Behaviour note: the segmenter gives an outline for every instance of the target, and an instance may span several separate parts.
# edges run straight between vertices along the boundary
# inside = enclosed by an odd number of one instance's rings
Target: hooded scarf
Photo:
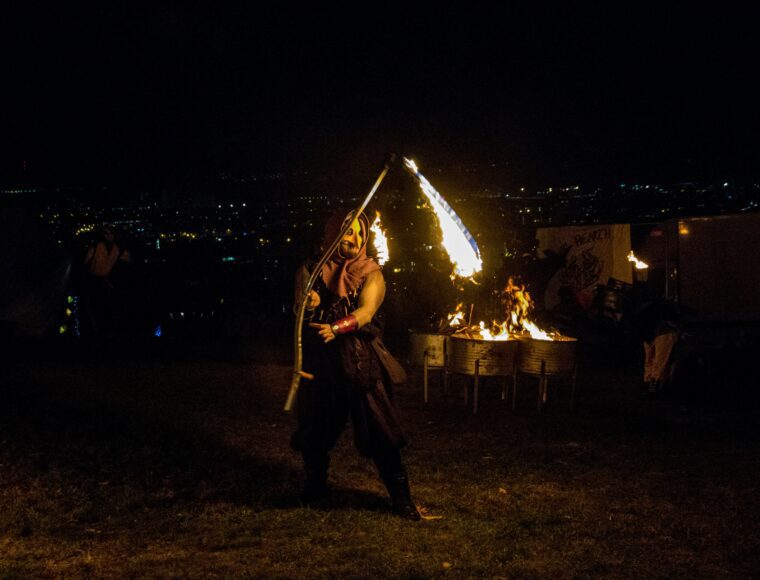
[[[358,218],[362,231],[362,238],[363,242],[357,256],[351,259],[344,258],[340,255],[338,247],[322,268],[322,279],[330,291],[342,298],[353,294],[364,282],[370,273],[380,270],[380,266],[371,258],[367,254],[367,248],[369,233],[369,221],[365,214],[361,213]],[[324,231],[324,243],[329,244],[337,237],[346,221],[353,218],[353,212],[337,211],[326,223]]]

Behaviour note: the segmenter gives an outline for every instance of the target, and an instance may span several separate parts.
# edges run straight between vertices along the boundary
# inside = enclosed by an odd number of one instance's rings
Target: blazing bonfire
[[[462,303],[458,304],[454,312],[447,316],[447,320],[439,331],[455,335],[462,335],[468,338],[491,341],[503,341],[521,338],[530,338],[547,341],[564,340],[562,336],[556,331],[549,332],[541,329],[530,318],[533,308],[533,302],[524,285],[516,283],[514,278],[510,277],[504,289],[500,294],[499,298],[504,307],[504,321],[492,320],[489,326],[483,320],[474,325],[470,323],[472,312],[472,306],[470,312],[470,316],[466,321]]]

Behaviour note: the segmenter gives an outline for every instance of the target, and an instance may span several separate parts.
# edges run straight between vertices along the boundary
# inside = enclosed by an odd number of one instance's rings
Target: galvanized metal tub
[[[448,338],[447,345],[447,368],[450,372],[471,375],[475,374],[476,361],[480,360],[477,373],[481,376],[509,376],[513,375],[519,344],[517,340],[497,341],[490,341],[458,335],[453,335]]]
[[[541,375],[542,360],[544,364],[544,372],[546,376],[569,374],[573,373],[576,365],[577,349],[577,339],[568,337],[560,337],[554,340],[542,340],[525,337],[519,339],[520,346],[517,361],[517,367],[519,372],[528,374]]]
[[[446,363],[446,350],[445,343],[447,335],[434,333],[412,332],[410,336],[409,353],[409,361],[412,365],[419,366],[424,366],[425,362],[426,355],[428,368],[443,368]]]

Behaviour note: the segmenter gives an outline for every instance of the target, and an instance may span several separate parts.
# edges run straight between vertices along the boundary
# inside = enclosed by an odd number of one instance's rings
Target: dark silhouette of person
[[[120,250],[110,227],[103,227],[98,236],[88,248],[83,263],[85,271],[82,290],[84,322],[82,328],[83,334],[95,337],[107,337],[111,330],[112,286],[109,277],[120,255]]]
[[[560,287],[558,291],[559,302],[551,311],[550,316],[552,325],[563,334],[573,336],[577,336],[587,319],[586,311],[578,304],[572,287],[566,285]]]

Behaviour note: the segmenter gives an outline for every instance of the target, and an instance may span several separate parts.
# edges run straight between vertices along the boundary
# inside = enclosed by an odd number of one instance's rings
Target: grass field
[[[330,505],[319,509],[302,508],[295,499],[302,480],[298,458],[288,448],[293,418],[280,411],[291,373],[280,357],[262,354],[255,364],[238,362],[112,358],[96,363],[85,357],[35,359],[29,356],[3,361],[0,378],[0,577],[260,577],[264,578],[591,577],[741,578],[760,575],[760,431],[752,413],[707,402],[686,406],[670,400],[650,400],[639,390],[634,373],[586,366],[580,380],[576,412],[568,411],[567,388],[550,392],[549,405],[538,415],[533,387],[519,390],[516,413],[499,398],[498,385],[486,383],[477,417],[462,405],[460,382],[445,395],[434,386],[429,405],[422,404],[418,375],[398,397],[411,442],[405,453],[416,501],[437,518],[414,524],[394,517],[372,465],[354,451],[348,430],[334,454],[331,481],[337,489]]]

